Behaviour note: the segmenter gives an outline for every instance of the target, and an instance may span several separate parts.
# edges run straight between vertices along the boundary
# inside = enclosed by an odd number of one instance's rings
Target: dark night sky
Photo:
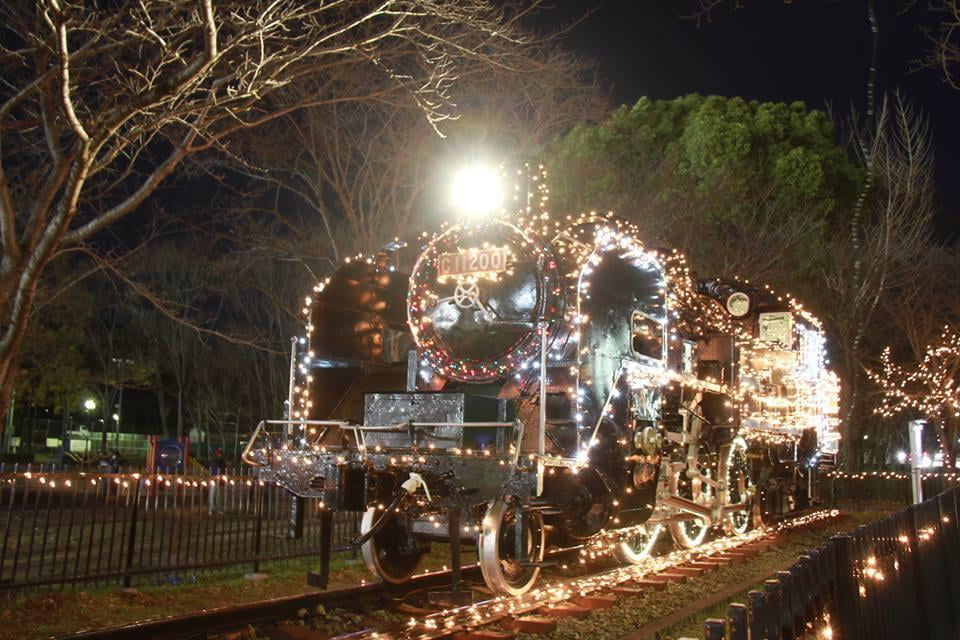
[[[567,37],[567,47],[599,61],[601,74],[617,102],[631,104],[642,96],[667,99],[691,93],[714,94],[770,101],[803,101],[812,108],[830,107],[836,116],[848,114],[852,106],[863,112],[871,44],[865,0],[796,0],[788,4],[775,0],[743,0],[744,9],[733,10],[734,0],[714,13],[712,22],[699,25],[680,16],[690,14],[696,0],[557,0],[555,7],[540,16],[544,27],[556,27],[592,11]],[[880,33],[878,92],[900,91],[929,118],[937,159],[937,179],[943,210],[937,224],[944,237],[960,234],[960,182],[957,178],[960,167],[960,93],[945,85],[938,69],[917,69],[932,44],[922,29],[936,25],[936,16],[929,13],[925,1],[911,5],[903,0],[878,0]]]

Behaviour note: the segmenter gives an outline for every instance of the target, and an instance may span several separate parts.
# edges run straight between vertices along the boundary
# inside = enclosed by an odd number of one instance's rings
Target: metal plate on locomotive
[[[438,257],[438,278],[462,275],[494,274],[506,271],[509,254],[509,247],[503,247],[463,250],[453,253],[444,253]]]
[[[506,429],[463,427],[463,422],[498,422],[498,403],[497,399],[472,396],[462,393],[370,393],[365,396],[364,421],[365,426],[380,426],[401,425],[408,422],[423,423],[449,423],[442,426],[414,430],[415,443],[411,441],[411,431],[365,431],[365,442],[368,447],[401,448],[415,447],[441,449],[502,449],[507,435]]]

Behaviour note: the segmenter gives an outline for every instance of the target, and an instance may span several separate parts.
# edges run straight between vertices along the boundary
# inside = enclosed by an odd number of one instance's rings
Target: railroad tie
[[[665,579],[669,583],[684,583],[688,581],[689,576],[684,573],[678,572],[672,568],[669,570],[658,573],[658,577]]]
[[[500,627],[509,631],[517,631],[530,634],[541,635],[552,633],[556,628],[557,624],[555,620],[541,616],[520,616],[522,617],[508,618],[501,619],[498,623]]]
[[[516,634],[512,632],[500,631],[485,629],[474,629],[472,630],[458,631],[453,634],[451,640],[514,640]]]
[[[597,610],[610,608],[614,606],[617,600],[615,595],[592,594],[582,595],[573,599],[574,604],[590,610]]]
[[[632,580],[627,584],[632,584],[645,589],[651,589],[655,591],[666,591],[670,581],[666,578],[657,576],[650,576],[650,577]]]
[[[541,607],[537,610],[539,614],[560,618],[570,617],[577,618],[581,618],[590,614],[590,609],[571,603],[561,603],[563,604],[550,605]]]
[[[271,640],[326,640],[330,636],[314,629],[307,627],[291,623],[281,623],[264,629]]]

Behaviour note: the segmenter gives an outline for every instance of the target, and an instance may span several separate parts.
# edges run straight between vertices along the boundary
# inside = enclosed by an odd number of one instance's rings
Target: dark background
[[[602,78],[617,103],[631,104],[641,97],[668,99],[692,93],[734,96],[765,101],[803,101],[811,108],[830,109],[836,121],[849,117],[853,110],[864,113],[871,43],[866,0],[741,0],[742,10],[732,0],[713,11],[711,19],[700,23],[690,18],[697,6],[696,0],[562,0],[538,18],[543,28],[556,28],[575,23],[565,41],[569,48],[598,61]],[[937,179],[942,209],[936,221],[942,239],[953,241],[960,235],[960,221],[954,213],[960,208],[960,122],[960,93],[947,85],[939,68],[924,68],[940,16],[930,11],[927,3],[902,0],[876,0],[880,38],[877,96],[899,91],[928,118],[937,160]]]

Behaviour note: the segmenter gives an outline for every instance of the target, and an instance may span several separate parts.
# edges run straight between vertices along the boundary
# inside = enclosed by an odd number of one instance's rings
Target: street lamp
[[[97,407],[95,400],[91,399],[86,399],[83,404],[84,408],[88,411],[93,411]]]
[[[502,181],[498,171],[488,167],[475,166],[463,169],[454,176],[452,185],[451,198],[456,209],[466,216],[473,218],[494,213],[501,206],[504,197]]]

